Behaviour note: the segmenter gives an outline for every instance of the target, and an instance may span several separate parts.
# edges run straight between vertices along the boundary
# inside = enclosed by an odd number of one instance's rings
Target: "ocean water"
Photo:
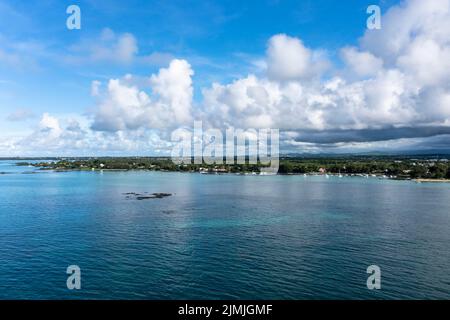
[[[183,173],[133,172],[44,172],[26,167],[16,167],[12,161],[0,161],[0,180],[0,299],[450,299],[450,184],[432,184],[360,178],[273,176],[206,175]],[[66,269],[70,264],[81,267],[81,290],[68,290]],[[381,290],[368,290],[366,267],[375,264],[381,268]],[[172,192],[172,197],[139,201],[125,197],[128,192]]]

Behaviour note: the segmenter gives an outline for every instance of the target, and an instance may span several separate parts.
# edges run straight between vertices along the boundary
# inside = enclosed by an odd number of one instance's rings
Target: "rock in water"
[[[155,193],[149,194],[146,192],[143,193],[145,194],[136,193],[132,192],[124,193],[125,196],[126,194],[126,199],[130,199],[133,195],[137,201],[138,200],[157,199],[168,197],[173,195],[170,193]]]

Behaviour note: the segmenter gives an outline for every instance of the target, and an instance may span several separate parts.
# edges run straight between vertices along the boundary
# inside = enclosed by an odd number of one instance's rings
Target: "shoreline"
[[[431,182],[435,179],[420,179],[402,178],[395,176],[389,176],[378,174],[373,174],[357,173],[349,174],[327,173],[326,174],[318,172],[300,173],[278,173],[272,174],[256,172],[217,172],[187,171],[165,170],[139,169],[116,169],[106,168],[102,169],[96,168],[61,168],[39,167],[34,167],[38,169],[32,171],[16,172],[0,172],[0,174],[37,174],[43,172],[63,173],[74,172],[94,173],[111,172],[149,172],[172,173],[197,174],[204,175],[217,175],[240,176],[301,176],[305,177],[342,178],[360,178],[385,180],[402,181],[406,181],[427,180],[425,182]],[[449,178],[446,182],[450,182]]]
[[[450,183],[450,179],[433,179],[422,178],[418,179],[414,179],[412,180],[418,183]]]
[[[37,170],[26,172],[0,172],[0,175],[15,174],[36,174],[40,172],[52,172],[56,173],[79,172],[91,173],[114,172],[149,172],[172,173],[197,174],[206,175],[219,175],[242,176],[300,176],[309,177],[340,178],[359,178],[398,181],[408,181],[418,183],[450,183],[450,179],[417,178],[416,179],[382,175],[378,174],[365,174],[361,173],[349,174],[341,174],[329,173],[325,174],[317,172],[305,173],[288,173],[264,174],[253,172],[210,172],[188,171],[155,170],[147,169],[111,169],[107,168],[103,169],[93,168],[90,169],[86,168],[74,168],[70,169],[66,168],[38,168]]]
[[[278,164],[278,168],[271,168],[260,163],[248,163],[238,164],[233,162],[228,164],[190,163],[175,163],[168,158],[119,158],[90,159],[82,160],[62,159],[58,161],[16,162],[16,166],[35,167],[34,171],[25,173],[50,172],[119,172],[140,171],[196,173],[210,175],[228,175],[261,176],[265,175],[302,176],[307,177],[322,176],[326,178],[338,178],[351,177],[372,178],[389,180],[412,181],[419,183],[450,183],[450,164],[448,159],[400,159],[400,160],[380,158],[331,158],[327,159],[317,158],[306,159],[302,158],[281,158]]]

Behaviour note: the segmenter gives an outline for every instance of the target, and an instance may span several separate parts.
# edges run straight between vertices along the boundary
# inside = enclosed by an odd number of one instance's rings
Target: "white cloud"
[[[103,62],[127,64],[133,62],[139,50],[136,38],[130,33],[125,33],[117,34],[109,28],[104,28],[98,38],[86,39],[70,48],[71,54],[66,57],[65,60],[74,63],[99,62]]]
[[[362,52],[357,49],[353,47],[346,47],[341,50],[341,56],[343,60],[352,72],[359,76],[365,77],[366,76],[374,76],[382,69],[383,63],[382,59],[376,57],[372,54],[368,52]]]
[[[418,0],[407,0],[402,5],[391,8],[383,17],[383,28],[378,32],[367,31],[361,41],[361,46],[384,61],[385,67],[399,69],[410,81],[415,84],[418,90],[428,86],[438,86],[450,82],[450,25],[450,0],[442,0],[423,1]]]
[[[195,74],[194,73],[188,61],[175,59],[170,64],[169,68],[164,69],[160,69],[159,74],[151,76],[151,83],[153,92],[159,97],[158,106],[165,111],[171,112],[175,122],[181,124],[192,120],[190,114],[193,95],[192,81],[191,77]]]
[[[86,156],[95,155],[134,154],[149,155],[161,153],[166,154],[170,152],[170,143],[164,140],[154,131],[145,129],[129,130],[113,132],[102,132],[94,131],[89,128],[89,123],[75,119],[67,115],[58,117],[45,113],[32,133],[23,137],[10,137],[6,139],[0,139],[0,156],[45,156],[49,155],[68,156]]]
[[[368,29],[361,41],[362,48],[371,52],[375,55],[382,58],[385,62],[395,65],[396,60],[410,51],[410,47],[414,40],[423,38],[435,41],[444,46],[448,45],[450,33],[450,22],[449,18],[450,4],[448,0],[432,0],[428,1],[416,0],[406,0],[399,5],[391,8],[382,18],[382,29],[375,32]]]
[[[205,111],[215,126],[230,125],[261,128],[269,126],[285,130],[308,130],[359,129],[389,125],[407,125],[417,117],[416,111],[408,101],[408,93],[404,77],[401,73],[395,70],[390,70],[382,72],[373,79],[348,83],[340,78],[334,78],[327,82],[321,83],[305,84],[298,82],[281,83],[265,79],[259,79],[253,76],[237,80],[229,85],[214,84],[210,89],[204,90],[205,106]]]
[[[269,77],[272,79],[280,81],[302,79],[312,77],[320,74],[327,67],[327,62],[320,51],[314,51],[304,46],[303,42],[300,39],[288,36],[284,34],[279,34],[274,36],[269,40],[267,52],[267,69]]]
[[[193,72],[190,65],[184,60],[174,59],[167,68],[160,69],[159,73],[151,76],[149,80],[149,94],[132,84],[132,76],[127,76],[123,79],[111,79],[108,84],[107,91],[101,94],[99,105],[95,113],[93,128],[97,130],[107,131],[132,130],[140,128],[151,128],[155,129],[172,128],[179,125],[188,124],[192,119],[191,113],[193,93],[192,78]]]
[[[85,38],[80,42],[69,47],[68,53],[63,57],[63,61],[73,64],[113,63],[129,66],[133,64],[137,64],[145,66],[160,66],[167,65],[170,61],[174,59],[173,55],[167,52],[161,52],[155,51],[147,54],[141,53],[139,49],[138,41],[132,33],[117,33],[108,28],[104,28],[97,36],[89,38]]]
[[[31,139],[39,143],[44,141],[50,143],[59,143],[59,139],[63,133],[63,129],[61,127],[58,119],[52,116],[47,113],[44,113],[39,123],[38,131],[36,131],[40,133],[36,135]]]
[[[379,31],[367,31],[361,41],[361,47],[344,47],[340,52],[345,65],[343,70],[338,70],[329,80],[313,81],[326,64],[326,60],[313,60],[315,50],[307,48],[300,39],[282,35],[276,35],[270,39],[266,59],[268,67],[266,77],[249,76],[227,84],[215,84],[210,88],[204,90],[204,111],[215,125],[264,126],[270,125],[283,130],[342,130],[381,129],[385,127],[412,127],[449,124],[450,68],[450,28],[445,28],[450,22],[450,0],[419,1],[410,0],[388,11],[383,18],[383,29]]]
[[[48,113],[44,113],[39,124],[39,126],[40,130],[47,131],[53,131],[57,134],[60,133],[61,130],[58,119],[49,115]]]
[[[450,46],[437,43],[437,42],[431,39],[418,38],[413,40],[409,45],[409,48],[408,52],[398,58],[397,61],[398,68],[408,75],[415,82],[420,86],[430,86],[437,85],[450,80],[450,54]]]

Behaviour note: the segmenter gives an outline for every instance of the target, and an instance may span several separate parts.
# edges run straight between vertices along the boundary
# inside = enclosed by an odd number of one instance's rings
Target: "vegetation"
[[[22,162],[16,164],[23,166],[31,165],[46,170],[56,170],[60,171],[69,170],[141,170],[164,171],[197,172],[198,171],[208,173],[234,173],[259,172],[260,168],[265,166],[258,164],[250,164],[248,163],[240,165],[212,164],[201,164],[187,163],[177,164],[167,157],[119,157],[115,158],[97,158],[81,159],[77,158],[69,159],[56,159],[52,161],[48,161],[36,163]]]
[[[279,174],[325,174],[358,175],[373,175],[386,177],[394,179],[450,179],[450,164],[447,159],[435,159],[422,157],[416,158],[409,157],[367,156],[344,156],[342,157],[284,157],[280,159]],[[262,166],[258,164],[236,164],[232,165],[220,164],[193,164],[193,160],[188,163],[176,164],[168,157],[120,157],[118,158],[84,158],[58,159],[37,163],[20,162],[19,165],[32,165],[45,170],[132,170],[171,171],[214,173],[259,173]]]
[[[450,179],[450,164],[446,158],[442,159],[423,158],[393,157],[382,156],[374,157],[364,156],[366,157],[319,158],[315,159],[293,158],[295,159],[283,158],[281,161],[279,173],[295,174],[321,172],[321,173],[351,175],[372,175],[383,176],[396,179]]]

